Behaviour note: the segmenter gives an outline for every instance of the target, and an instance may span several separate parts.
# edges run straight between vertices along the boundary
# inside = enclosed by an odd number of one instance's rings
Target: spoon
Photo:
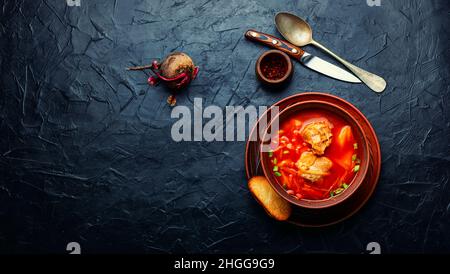
[[[293,14],[285,12],[279,12],[275,17],[275,23],[278,30],[286,40],[297,46],[301,47],[310,44],[319,48],[333,57],[340,62],[352,72],[373,91],[380,93],[384,91],[387,85],[385,80],[379,76],[364,70],[346,61],[316,41],[312,37],[312,30],[309,24],[304,20]]]

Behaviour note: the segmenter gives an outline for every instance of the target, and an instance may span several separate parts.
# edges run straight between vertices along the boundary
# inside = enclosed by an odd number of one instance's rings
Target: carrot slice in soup
[[[353,135],[352,130],[350,126],[347,125],[343,127],[341,129],[337,139],[337,143],[342,149],[347,145],[352,145]]]

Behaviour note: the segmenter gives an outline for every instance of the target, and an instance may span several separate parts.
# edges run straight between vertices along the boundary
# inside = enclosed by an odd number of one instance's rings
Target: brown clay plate
[[[365,180],[352,196],[342,203],[332,207],[323,209],[307,209],[294,206],[291,216],[287,221],[293,224],[304,227],[320,227],[332,225],[340,222],[348,218],[357,212],[368,200],[372,194],[378,181],[381,169],[381,153],[378,140],[374,130],[366,118],[356,107],[344,100],[338,97],[324,93],[312,92],[307,92],[288,97],[276,103],[272,106],[278,106],[280,112],[287,107],[299,102],[310,101],[323,101],[338,105],[346,110],[360,125],[369,143],[369,152],[370,162]],[[246,146],[245,161],[246,173],[247,179],[257,176],[264,176],[260,163],[259,154],[260,146],[260,142],[250,140],[260,140],[257,138],[259,124],[259,120],[253,128]],[[267,116],[269,122],[271,118],[271,107],[261,116],[260,120]]]

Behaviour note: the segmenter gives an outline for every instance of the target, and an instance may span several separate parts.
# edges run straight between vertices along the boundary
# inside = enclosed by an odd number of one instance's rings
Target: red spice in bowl
[[[293,70],[292,61],[288,55],[278,50],[271,50],[266,52],[261,55],[256,63],[256,73],[259,80],[266,84],[272,85],[276,85],[284,83],[292,74]]]
[[[278,80],[282,78],[286,75],[288,64],[287,66],[287,61],[280,55],[276,54],[273,54],[269,55],[261,61],[261,70],[264,76],[270,80]]]

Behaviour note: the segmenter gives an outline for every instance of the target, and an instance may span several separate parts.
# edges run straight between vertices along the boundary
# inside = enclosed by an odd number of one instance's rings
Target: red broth
[[[355,137],[354,131],[345,120],[333,113],[322,110],[306,110],[294,115],[281,124],[279,133],[272,143],[274,150],[269,153],[271,168],[277,178],[278,183],[290,194],[299,199],[316,200],[323,200],[340,194],[348,188],[359,169],[361,165],[360,161],[361,155],[357,145],[361,143]],[[301,177],[301,172],[295,164],[299,159],[302,153],[311,149],[310,145],[305,142],[299,132],[302,126],[315,121],[325,119],[332,124],[331,130],[333,135],[331,143],[325,151],[324,156],[331,160],[333,164],[327,175],[315,182],[310,181]],[[274,144],[278,143],[278,147]]]

